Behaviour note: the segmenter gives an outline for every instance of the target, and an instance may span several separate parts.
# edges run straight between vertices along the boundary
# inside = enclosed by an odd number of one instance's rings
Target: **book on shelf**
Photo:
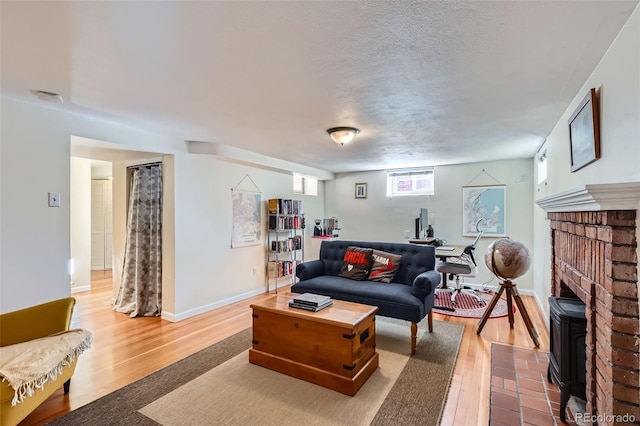
[[[280,278],[288,276],[293,275],[294,272],[297,265],[297,261],[270,261],[267,265],[267,270],[268,278]]]
[[[311,306],[321,306],[326,303],[331,302],[331,298],[328,296],[321,295],[310,293],[305,293],[298,296],[293,297],[293,302],[297,304],[303,304]]]
[[[268,214],[287,215],[300,215],[304,214],[303,205],[303,200],[278,199],[268,199]]]
[[[297,303],[293,301],[289,302],[289,307],[306,310],[310,311],[315,312],[319,311],[332,305],[333,301],[332,300],[328,300],[327,302],[321,305],[315,306],[302,303]]]

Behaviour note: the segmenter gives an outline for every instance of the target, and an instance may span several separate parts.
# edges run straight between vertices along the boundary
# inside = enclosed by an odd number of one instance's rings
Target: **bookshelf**
[[[279,199],[268,199],[267,249],[267,266],[266,271],[268,292],[273,284],[276,294],[279,286],[295,283],[295,272],[297,264],[304,260],[304,230],[305,226],[303,204],[303,200]]]

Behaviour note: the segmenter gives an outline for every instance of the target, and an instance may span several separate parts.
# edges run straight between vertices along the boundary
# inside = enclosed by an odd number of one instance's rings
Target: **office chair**
[[[460,282],[460,277],[475,277],[477,273],[477,265],[474,258],[473,253],[479,240],[484,231],[478,229],[478,223],[484,219],[480,219],[475,225],[478,230],[478,234],[472,245],[466,246],[463,251],[462,255],[458,258],[450,258],[445,261],[441,261],[436,265],[435,270],[439,272],[448,274],[451,281],[455,278],[455,287],[447,287],[439,291],[439,294],[446,293],[450,293],[452,306],[456,306],[456,296],[461,293],[467,294],[475,298],[479,306],[483,306],[484,302],[480,297],[477,290],[462,286]]]

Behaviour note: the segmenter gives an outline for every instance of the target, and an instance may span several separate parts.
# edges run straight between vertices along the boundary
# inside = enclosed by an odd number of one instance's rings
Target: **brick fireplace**
[[[640,360],[639,356],[640,336],[638,273],[638,213],[640,205],[640,184],[620,184],[615,185],[593,185],[539,200],[538,204],[547,211],[551,232],[551,294],[555,296],[580,298],[586,305],[587,328],[586,345],[586,377],[587,413],[598,418],[597,424],[616,424],[616,416],[632,415],[640,425]]]

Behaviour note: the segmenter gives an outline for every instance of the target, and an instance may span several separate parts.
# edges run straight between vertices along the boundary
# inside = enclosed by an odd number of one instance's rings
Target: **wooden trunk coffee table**
[[[375,315],[377,307],[336,300],[333,301],[333,305],[318,312],[313,312],[288,307],[289,301],[297,294],[291,293],[283,293],[259,303],[250,305],[253,311],[253,344],[249,352],[249,362],[352,396],[354,396],[379,365],[379,356],[375,349]]]

